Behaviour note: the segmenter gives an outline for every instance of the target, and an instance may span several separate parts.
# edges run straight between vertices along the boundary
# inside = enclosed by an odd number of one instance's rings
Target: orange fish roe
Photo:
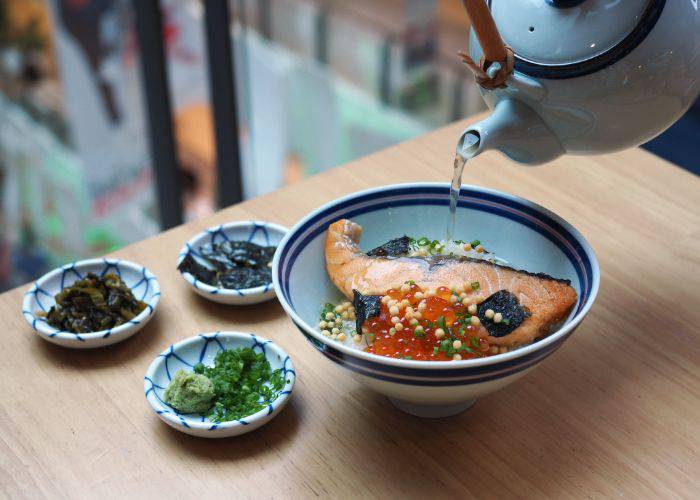
[[[362,330],[368,345],[364,351],[393,358],[433,361],[440,361],[478,358],[496,354],[499,349],[492,349],[486,338],[486,331],[475,322],[468,310],[468,300],[456,300],[452,297],[459,299],[459,293],[442,286],[433,292],[425,293],[419,286],[409,282],[403,285],[400,290],[390,289],[382,299],[380,315],[366,320]],[[466,289],[470,292],[477,289],[467,284]]]

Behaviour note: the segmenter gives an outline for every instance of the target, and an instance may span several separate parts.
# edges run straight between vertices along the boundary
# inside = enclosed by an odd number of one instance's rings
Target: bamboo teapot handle
[[[485,0],[463,0],[464,6],[471,21],[472,26],[478,39],[484,54],[482,60],[477,64],[466,54],[460,53],[464,61],[475,74],[477,82],[485,88],[493,88],[503,85],[506,79],[513,71],[514,60],[512,50],[506,46],[501,37]],[[495,63],[499,64],[490,70],[487,69]]]

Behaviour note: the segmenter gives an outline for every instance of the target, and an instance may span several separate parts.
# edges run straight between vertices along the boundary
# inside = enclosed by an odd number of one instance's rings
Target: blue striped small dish
[[[191,435],[210,438],[228,437],[249,432],[261,426],[276,416],[286,404],[294,386],[296,375],[291,359],[281,347],[271,341],[249,333],[233,332],[212,332],[191,337],[168,347],[150,365],[144,379],[144,389],[146,398],[154,411],[165,423],[178,430]],[[199,362],[213,367],[215,355],[221,350],[251,347],[254,351],[264,353],[273,370],[282,369],[287,383],[277,394],[274,400],[267,403],[263,410],[239,420],[217,423],[209,421],[202,415],[180,413],[164,402],[164,392],[176,371],[182,369],[189,372]]]
[[[144,267],[135,263],[123,260],[100,258],[79,261],[65,265],[46,274],[37,280],[25,294],[22,307],[22,313],[28,323],[42,338],[56,344],[73,348],[95,348],[110,345],[130,337],[146,325],[154,315],[161,294],[159,284],[154,274]],[[54,296],[65,288],[85,277],[89,272],[101,276],[112,273],[120,277],[131,290],[136,299],[143,301],[148,307],[133,319],[115,328],[96,332],[78,334],[59,330],[51,326],[38,312],[48,312],[55,303]]]
[[[327,358],[345,368],[362,383],[388,396],[402,409],[423,416],[445,416],[465,408],[477,397],[503,387],[518,378],[561,346],[587,314],[597,294],[600,276],[597,260],[591,247],[577,230],[552,212],[527,200],[489,189],[464,185],[460,192],[455,236],[463,240],[480,239],[490,251],[507,260],[514,267],[570,280],[580,297],[569,318],[561,328],[544,339],[510,352],[486,358],[445,362],[429,362],[387,358],[364,352],[321,335],[316,327],[321,303],[340,300],[341,296],[326,274],[324,262],[324,245],[326,229],[330,223],[342,218],[352,219],[363,227],[362,247],[368,249],[404,234],[439,239],[444,238],[449,202],[449,185],[440,183],[415,183],[392,185],[355,193],[327,204],[312,212],[295,225],[280,244],[273,263],[273,281],[283,308],[312,346]]]
[[[250,242],[264,246],[277,246],[287,232],[287,228],[270,222],[258,221],[238,221],[210,227],[194,236],[183,246],[178,255],[177,267],[189,252],[196,255],[200,246],[228,240],[237,240]],[[187,272],[180,272],[183,278],[194,292],[211,301],[232,305],[249,305],[266,301],[275,297],[275,291],[272,283],[253,288],[241,289],[228,289],[213,286],[196,279],[193,275]]]

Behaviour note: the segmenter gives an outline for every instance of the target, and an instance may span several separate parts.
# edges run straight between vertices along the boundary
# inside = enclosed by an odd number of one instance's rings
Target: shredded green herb
[[[213,383],[215,396],[213,405],[206,415],[212,422],[222,422],[239,419],[248,416],[265,408],[277,398],[285,383],[284,376],[282,370],[272,371],[269,363],[263,353],[257,353],[251,348],[241,348],[233,350],[223,350],[216,354],[213,368],[200,363],[194,366],[194,372],[205,376]]]
[[[452,356],[455,352],[455,350],[453,344],[453,340],[448,338],[449,339],[445,339],[440,342],[440,350],[444,352],[448,356]]]
[[[477,336],[473,336],[475,337],[472,337],[470,342],[472,346],[476,349],[478,349],[480,348],[480,344],[479,340]]]
[[[480,283],[477,281],[473,282],[472,281],[471,286],[472,290],[475,291],[479,290],[480,286]]]
[[[476,239],[470,243],[473,248],[475,248],[479,245],[481,244],[480,240]]]
[[[336,306],[331,303],[325,303],[322,307],[320,315],[321,320],[324,320],[327,313],[335,313],[335,307]]]

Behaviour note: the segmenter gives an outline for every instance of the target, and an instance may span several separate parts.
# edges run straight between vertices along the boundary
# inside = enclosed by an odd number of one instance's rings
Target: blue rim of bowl
[[[142,323],[154,313],[161,295],[159,283],[155,275],[145,267],[127,260],[101,258],[77,261],[64,265],[45,274],[35,281],[29,290],[25,293],[22,306],[22,312],[25,319],[33,329],[40,334],[49,338],[59,338],[83,342],[100,338],[107,338],[117,335]],[[146,287],[141,297],[135,297],[139,300],[143,300],[152,289],[153,294],[145,309],[131,320],[121,325],[107,330],[85,333],[77,333],[60,330],[49,325],[45,318],[37,317],[30,309],[32,298],[43,312],[48,312],[48,308],[41,303],[41,296],[53,298],[54,296],[44,290],[41,284],[60,274],[61,278],[61,290],[63,290],[66,277],[71,274],[80,279],[84,277],[79,268],[100,264],[105,266],[100,275],[104,275],[111,271],[121,278],[122,272],[121,267],[129,267],[141,273],[141,279],[129,288],[133,290],[145,282]]]
[[[325,231],[329,223],[342,218],[348,218],[385,208],[413,205],[448,205],[449,183],[409,183],[390,185],[357,192],[327,203],[309,214],[295,225],[280,243],[273,262],[273,280],[280,303],[297,327],[313,346],[331,360],[357,373],[381,380],[402,384],[434,386],[477,384],[513,375],[533,366],[556,350],[573,332],[591,308],[599,289],[600,277],[598,261],[592,248],[579,231],[563,219],[546,208],[519,197],[494,190],[471,185],[462,185],[457,206],[486,212],[508,218],[542,234],[563,251],[576,270],[582,289],[573,316],[560,328],[545,338],[534,343],[506,353],[484,358],[448,362],[407,360],[385,357],[354,349],[326,338],[310,325],[303,321],[295,311],[289,289],[289,277],[296,258],[309,242]]]
[[[228,428],[249,425],[262,418],[272,414],[285,404],[293,389],[296,379],[296,373],[290,356],[277,344],[270,340],[250,333],[230,331],[217,331],[196,335],[171,345],[157,356],[149,366],[144,381],[144,394],[154,412],[172,423],[183,427],[211,431]],[[209,421],[202,415],[196,420],[188,414],[180,413],[161,399],[156,390],[166,388],[156,384],[153,380],[154,374],[161,364],[165,362],[166,376],[171,380],[167,362],[170,357],[174,357],[188,366],[194,366],[178,356],[177,350],[189,344],[205,341],[199,356],[199,363],[203,360],[209,344],[216,343],[220,349],[224,349],[221,339],[226,337],[243,339],[252,341],[251,348],[258,348],[270,359],[265,346],[276,350],[278,355],[284,360],[282,368],[285,378],[285,385],[275,400],[269,403],[267,407],[255,413],[240,419],[217,423]],[[149,397],[151,392],[161,407],[157,409]]]
[[[262,233],[266,242],[266,246],[270,246],[270,229],[281,232],[285,236],[290,232],[288,228],[272,222],[250,220],[248,221],[238,221],[212,226],[197,234],[188,240],[179,252],[176,267],[178,267],[188,252],[198,255],[195,246],[202,244],[197,242],[200,238],[209,236],[209,243],[213,243],[219,240],[229,241],[226,230],[233,228],[250,227],[252,230],[247,239],[249,243],[258,232]],[[179,271],[181,275],[190,285],[199,290],[212,295],[244,297],[264,294],[273,289],[273,283],[251,288],[237,289],[230,289],[212,286],[195,278],[191,273]]]

